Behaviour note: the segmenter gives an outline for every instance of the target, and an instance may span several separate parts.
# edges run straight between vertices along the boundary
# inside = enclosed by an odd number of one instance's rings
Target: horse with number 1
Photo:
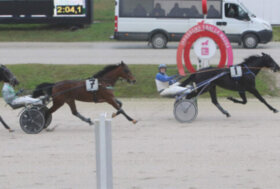
[[[118,111],[115,113],[113,113],[112,117],[116,117],[117,115],[122,114],[130,121],[136,125],[137,121],[128,116],[122,108],[122,102],[115,98],[113,92],[112,87],[114,87],[118,79],[121,78],[125,79],[129,83],[134,84],[136,81],[129,68],[125,63],[121,62],[120,64],[114,65],[110,65],[106,67],[102,70],[97,73],[87,80],[67,80],[59,82],[54,84],[48,83],[43,83],[37,86],[33,94],[33,99],[43,95],[49,95],[52,99],[53,105],[46,114],[50,115],[66,103],[70,106],[73,115],[90,124],[91,125],[93,124],[90,118],[86,118],[78,112],[76,107],[75,100],[87,102],[92,102],[99,103],[106,102],[112,105]]]
[[[256,87],[256,77],[261,70],[261,69],[266,68],[270,69],[274,72],[280,71],[280,67],[270,55],[264,53],[260,56],[251,56],[247,58],[241,63],[237,65],[233,66],[229,68],[218,68],[210,67],[204,68],[189,76],[186,80],[181,83],[181,86],[185,86],[190,84],[197,86],[190,93],[186,94],[185,98],[188,99],[197,98],[201,93],[209,92],[213,104],[224,114],[228,117],[231,115],[225,110],[222,107],[217,100],[216,87],[217,86],[233,91],[237,91],[241,98],[241,100],[230,97],[226,98],[235,103],[244,104],[244,106],[247,102],[246,91],[254,95],[257,99],[268,107],[273,113],[278,113],[278,110],[273,107],[269,104],[265,100],[258,91]]]

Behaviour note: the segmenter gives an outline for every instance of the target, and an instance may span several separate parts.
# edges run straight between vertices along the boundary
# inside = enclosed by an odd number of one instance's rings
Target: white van
[[[188,30],[199,22],[203,20],[201,0],[116,0],[115,11],[115,29],[114,38],[118,40],[145,41],[149,41],[154,48],[165,48],[168,41],[179,41],[186,31]],[[216,25],[225,32],[231,42],[242,44],[246,48],[256,48],[259,43],[269,43],[272,39],[272,29],[271,24],[257,17],[252,13],[238,0],[208,0],[208,8],[207,23]]]

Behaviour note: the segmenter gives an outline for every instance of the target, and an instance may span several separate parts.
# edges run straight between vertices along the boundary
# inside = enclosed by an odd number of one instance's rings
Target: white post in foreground
[[[96,164],[97,172],[96,170],[97,176],[97,189],[113,189],[112,165],[112,147],[111,126],[111,120],[107,119],[106,118],[106,114],[101,114],[99,120],[95,120],[95,128],[96,150]]]

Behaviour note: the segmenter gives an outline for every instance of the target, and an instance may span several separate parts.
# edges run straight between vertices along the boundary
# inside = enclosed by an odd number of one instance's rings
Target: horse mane
[[[257,60],[261,58],[261,56],[257,55],[253,55],[249,57],[244,59],[244,60],[241,64],[251,63],[256,61]]]
[[[119,65],[109,65],[105,67],[105,68],[92,76],[95,78],[99,78],[103,76],[107,73],[117,68]]]

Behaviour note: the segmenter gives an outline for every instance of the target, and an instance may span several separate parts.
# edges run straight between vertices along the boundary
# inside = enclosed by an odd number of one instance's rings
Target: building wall
[[[252,12],[258,17],[262,18],[265,20],[269,21],[271,24],[276,25],[280,25],[280,0],[241,0],[244,5]]]

